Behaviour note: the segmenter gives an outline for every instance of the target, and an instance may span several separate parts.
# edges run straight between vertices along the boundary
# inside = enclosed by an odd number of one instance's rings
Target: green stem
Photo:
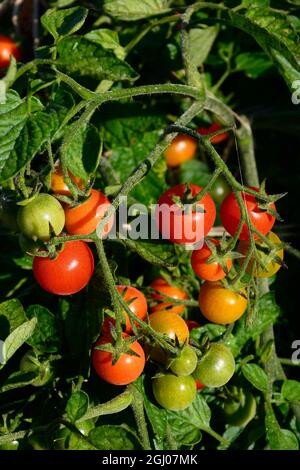
[[[231,445],[230,444],[230,441],[229,441],[219,434],[209,427],[205,428],[203,428],[203,431],[210,435],[223,444],[227,446]]]
[[[139,436],[141,440],[144,450],[151,450],[151,446],[145,417],[144,408],[144,403],[143,396],[134,384],[129,384],[128,389],[131,393],[133,397],[131,405],[137,426]]]
[[[293,366],[300,367],[300,362],[295,362],[290,359],[286,358],[278,358],[281,364],[287,365],[289,366]]]

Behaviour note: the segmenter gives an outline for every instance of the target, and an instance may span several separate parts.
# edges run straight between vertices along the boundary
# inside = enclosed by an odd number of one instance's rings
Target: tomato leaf
[[[263,52],[246,52],[238,54],[235,58],[236,70],[239,71],[244,72],[249,78],[256,79],[272,67],[273,65],[272,61],[269,60],[267,55]]]
[[[202,187],[206,185],[210,180],[212,176],[208,167],[205,163],[199,160],[191,160],[183,163],[180,167],[180,171],[179,178],[181,183],[193,183]]]
[[[57,47],[59,55],[59,59],[57,66],[66,69],[69,74],[76,74],[80,76],[88,76],[97,80],[109,79],[114,81],[121,80],[126,80],[133,81],[139,78],[137,74],[128,63],[116,57],[113,51],[104,48],[99,44],[82,37],[68,37],[61,40]]]
[[[0,304],[0,325],[1,339],[4,339],[18,327],[26,321],[26,317],[24,309],[21,303],[18,299],[11,299]]]
[[[15,372],[14,372],[1,384],[0,389],[0,393],[5,392],[14,389],[23,387],[32,384],[36,379],[36,374],[33,372],[27,372],[17,371]]]
[[[124,60],[126,55],[125,49],[120,45],[118,33],[114,31],[107,29],[96,29],[98,30],[93,30],[83,36],[90,41],[101,45],[105,49],[110,50],[114,52],[115,56],[121,60]]]
[[[63,10],[49,9],[41,18],[42,25],[54,38],[56,42],[60,37],[67,36],[72,34],[81,28],[85,21],[88,13],[87,9],[83,7],[76,7]]]
[[[266,413],[265,422],[267,437],[269,443],[272,450],[298,450],[299,446],[297,438],[293,432],[289,430],[280,428],[272,407],[268,404]]]
[[[150,243],[152,242],[138,240],[138,241],[128,239],[124,240],[124,244],[129,248],[140,256],[148,262],[154,265],[163,267],[167,268],[170,267],[174,267],[176,264],[176,254],[174,248],[174,246],[168,243],[159,242],[155,243]]]
[[[129,428],[125,428],[120,426],[106,425],[95,427],[89,434],[88,439],[97,449],[102,450],[131,450],[136,449],[140,447],[135,437],[133,432],[131,432]]]
[[[294,402],[300,403],[300,382],[295,380],[285,380],[283,383],[281,391],[283,398],[289,401]]]
[[[141,2],[140,0],[105,0],[104,8],[107,13],[116,18],[121,20],[128,21],[133,21],[153,16],[162,14],[170,10],[168,8],[170,1],[168,0],[145,0]]]
[[[39,305],[32,305],[27,309],[26,314],[28,319],[36,318],[37,322],[37,327],[35,331],[27,343],[42,352],[54,353],[59,351],[61,344],[61,333],[59,328],[59,324],[56,317],[46,308]]]
[[[24,323],[16,328],[5,340],[2,347],[3,363],[6,364],[7,362],[13,355],[32,335],[35,329],[37,324],[37,318],[32,318],[32,319]]]
[[[268,378],[266,374],[262,368],[256,364],[248,363],[243,365],[242,366],[242,372],[244,376],[254,387],[263,392],[268,392],[269,388]]]
[[[189,34],[190,52],[190,56],[191,60],[196,67],[201,66],[205,61],[210,51],[217,36],[219,30],[218,26],[210,26],[212,27],[194,28],[190,29]]]
[[[89,403],[89,398],[87,394],[83,391],[79,390],[81,391],[77,391],[73,392],[67,403],[66,408],[66,412],[68,416],[69,419],[73,422],[75,422],[83,416],[84,416],[87,411]]]

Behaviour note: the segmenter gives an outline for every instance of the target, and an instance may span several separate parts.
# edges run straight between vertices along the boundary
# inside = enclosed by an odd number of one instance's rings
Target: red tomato
[[[146,319],[148,307],[146,299],[142,292],[134,287],[130,286],[120,285],[121,286],[116,286],[119,293],[123,293],[123,300],[127,303],[129,308],[136,316],[142,320]],[[102,328],[102,333],[106,334],[110,332],[110,324],[115,325],[115,320],[111,317],[107,316],[104,321]],[[123,314],[125,318],[125,333],[132,333],[132,328],[128,314],[124,310]]]
[[[144,352],[140,344],[137,341],[131,344],[130,349],[138,355],[122,354],[114,366],[112,363],[112,354],[109,352],[93,349],[92,354],[92,363],[99,377],[109,383],[115,385],[126,385],[136,380],[142,374],[145,364],[145,357]],[[106,344],[111,342],[111,339],[107,336],[103,336],[97,341],[96,346]],[[123,337],[129,337],[125,333]]]
[[[88,283],[94,271],[94,259],[91,251],[87,244],[82,241],[69,241],[64,244],[63,250],[57,255],[56,259],[52,260],[48,257],[35,257],[33,263],[33,270],[35,278],[41,287],[52,294],[63,295],[68,295],[76,293],[85,287]]]
[[[183,244],[193,244],[200,241],[208,234],[214,223],[216,215],[216,210],[215,205],[211,197],[208,193],[197,203],[199,210],[192,210],[191,205],[192,199],[199,193],[202,188],[194,184],[190,183],[188,185],[182,184],[177,185],[169,189],[159,198],[158,205],[156,209],[156,222],[158,227],[164,238],[168,239],[174,243]],[[184,205],[185,210],[175,201],[179,197]],[[186,194],[187,187],[190,194]]]
[[[220,264],[217,261],[210,263],[207,262],[212,253],[210,249],[206,243],[205,243],[202,248],[193,251],[192,255],[191,260],[192,267],[197,276],[204,280],[213,281],[217,281],[223,279],[226,275]],[[229,273],[232,266],[232,260],[228,258],[226,261],[227,268]],[[210,241],[216,245],[219,245],[219,241],[215,239],[210,239]]]
[[[21,58],[21,54],[19,49],[14,41],[8,37],[1,35],[0,36],[0,68],[6,68],[9,66],[10,62],[10,57],[13,55],[18,62]]]
[[[166,300],[163,295],[173,298],[175,300],[183,300],[188,298],[188,294],[181,289],[175,286],[169,285],[165,279],[161,278],[156,278],[149,286],[159,293],[151,293],[151,298],[154,300],[159,302],[151,308],[151,312],[166,310],[170,312],[178,314],[182,314],[185,309],[185,305],[175,305],[177,304]]]
[[[197,321],[191,320],[186,320],[186,323],[188,327],[189,331],[191,331],[195,328],[199,328],[201,326]]]
[[[191,137],[183,134],[178,134],[173,140],[167,149],[165,153],[166,162],[169,167],[175,167],[179,165],[185,161],[193,159],[196,153],[197,147],[197,141]]]
[[[197,128],[197,132],[202,135],[207,135],[218,131],[222,128],[220,124],[214,122],[211,126],[207,127]],[[228,132],[224,132],[211,138],[210,141],[213,144],[218,144],[227,140],[229,136]]]
[[[196,386],[197,390],[201,390],[205,388],[205,385],[200,382],[199,380],[195,380],[196,384]]]
[[[57,164],[55,170],[51,176],[51,189],[54,194],[56,194],[70,196],[71,194],[70,190],[66,183],[65,183],[62,169],[60,164]],[[74,176],[71,172],[69,172],[70,180],[71,178],[72,182],[78,186],[78,188],[83,189],[84,185],[82,179],[79,177]]]
[[[265,210],[261,210],[258,206],[258,203],[255,197],[246,193],[242,193],[243,200],[250,219],[258,231],[264,235],[268,234],[272,228],[275,222],[275,216],[268,214]],[[240,210],[234,192],[231,192],[224,200],[221,206],[220,213],[223,226],[233,236],[237,230],[241,216]],[[248,226],[244,222],[239,239],[242,240],[249,240]],[[275,210],[275,204],[273,203],[269,205],[271,209]],[[250,187],[257,192],[259,189],[255,187]],[[260,238],[255,234],[253,234],[255,239]]]
[[[86,201],[74,207],[66,206],[65,209],[65,227],[69,234],[88,235],[95,231],[99,223],[110,206],[111,204],[107,198],[102,192],[92,189],[90,196]],[[104,229],[104,235],[107,235],[111,229],[113,224],[113,216],[106,225]]]

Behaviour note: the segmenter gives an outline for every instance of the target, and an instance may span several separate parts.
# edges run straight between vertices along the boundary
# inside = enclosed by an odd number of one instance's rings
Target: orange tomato
[[[173,140],[165,152],[165,156],[168,167],[175,167],[179,165],[185,161],[193,159],[196,153],[197,147],[197,141],[191,137],[183,134],[178,134]]]
[[[207,262],[212,253],[210,249],[206,243],[204,243],[203,247],[199,249],[193,251],[192,255],[191,260],[192,267],[197,276],[204,280],[211,281],[217,281],[223,279],[226,275],[220,264],[217,261],[210,263]],[[229,272],[232,266],[232,259],[226,259],[226,264],[228,272]],[[216,245],[219,245],[219,241],[215,239],[210,239],[210,241]]]
[[[111,204],[107,198],[102,192],[92,189],[89,197],[86,201],[74,207],[66,206],[65,209],[65,226],[68,233],[72,235],[88,235],[95,231],[97,227]],[[105,224],[103,235],[107,235],[111,229],[113,224],[113,217]]]
[[[67,185],[64,180],[63,172],[60,164],[57,164],[55,170],[51,176],[51,189],[54,194],[69,196],[71,195],[71,193],[68,186]],[[70,171],[69,173],[70,179],[71,179],[73,183],[77,185],[79,189],[83,189],[84,185],[82,180],[80,177],[74,176]]]
[[[178,315],[169,311],[158,311],[160,312],[155,312],[149,315],[149,322],[151,327],[156,331],[163,334],[167,335],[170,339],[175,340],[176,337],[182,343],[188,340],[189,336],[189,331],[185,321]]]
[[[247,299],[241,294],[223,286],[221,282],[211,282],[207,281],[200,287],[199,300],[199,306],[203,315],[208,321],[219,324],[226,324],[231,323],[239,319],[245,311],[247,306]]]
[[[175,305],[177,304],[167,300],[164,296],[172,298],[175,300],[183,300],[188,298],[188,294],[181,289],[175,286],[169,285],[165,279],[161,278],[156,278],[150,285],[151,288],[158,292],[156,293],[151,293],[151,297],[152,299],[160,302],[152,307],[151,308],[151,312],[154,312],[164,310],[177,314],[183,314],[185,307],[184,305]]]

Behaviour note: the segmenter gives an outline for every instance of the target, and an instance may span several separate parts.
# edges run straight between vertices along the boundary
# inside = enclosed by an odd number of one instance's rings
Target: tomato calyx
[[[112,354],[112,365],[115,365],[123,354],[127,354],[132,356],[141,357],[133,350],[132,350],[130,346],[137,341],[139,341],[142,337],[141,335],[137,336],[130,336],[126,334],[122,334],[121,338],[117,338],[117,333],[114,325],[111,329],[111,336],[107,335],[107,342],[99,345],[94,346],[94,349],[107,352]]]

